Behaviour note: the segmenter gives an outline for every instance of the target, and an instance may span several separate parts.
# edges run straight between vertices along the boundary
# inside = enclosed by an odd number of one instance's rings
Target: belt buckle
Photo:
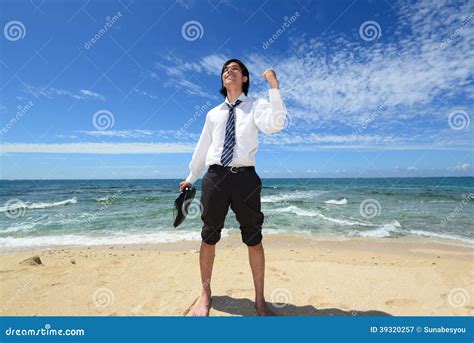
[[[233,173],[237,173],[238,171],[237,172],[237,167],[233,166],[230,168],[230,171]]]

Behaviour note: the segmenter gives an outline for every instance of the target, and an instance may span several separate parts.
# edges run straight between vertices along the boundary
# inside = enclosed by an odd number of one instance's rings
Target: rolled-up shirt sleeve
[[[260,100],[256,103],[255,107],[254,117],[255,123],[259,130],[266,134],[270,134],[275,133],[280,131],[284,128],[287,114],[287,110],[282,98],[281,93],[279,89],[269,89],[269,97],[270,101],[264,100]]]
[[[205,166],[207,153],[212,142],[211,125],[209,121],[209,115],[207,115],[203,129],[194,152],[191,161],[189,164],[190,173],[185,180],[193,184],[198,178]]]

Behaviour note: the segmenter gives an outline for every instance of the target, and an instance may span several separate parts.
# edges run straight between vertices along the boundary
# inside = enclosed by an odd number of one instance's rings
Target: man
[[[221,73],[222,88],[220,92],[225,97],[225,101],[208,112],[202,132],[189,166],[190,173],[186,180],[180,183],[180,191],[195,182],[205,166],[209,167],[203,178],[201,200],[203,211],[201,217],[204,224],[201,234],[200,265],[202,287],[201,296],[191,312],[194,316],[208,316],[211,305],[211,289],[210,284],[215,253],[215,245],[219,240],[229,206],[232,208],[240,225],[242,240],[248,246],[249,258],[255,289],[255,305],[258,316],[274,315],[266,304],[264,296],[264,276],[265,262],[261,230],[264,218],[261,208],[260,194],[262,185],[261,180],[255,171],[255,155],[258,149],[258,130],[268,134],[280,131],[284,128],[287,112],[279,90],[279,83],[272,68],[262,73],[270,87],[269,93],[270,101],[247,97],[250,82],[248,68],[238,59],[231,59],[224,64]]]

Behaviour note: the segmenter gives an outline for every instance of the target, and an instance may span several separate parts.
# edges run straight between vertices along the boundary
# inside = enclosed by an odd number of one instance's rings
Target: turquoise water
[[[459,178],[313,179],[263,179],[262,210],[265,215],[264,231],[268,234],[314,234],[321,238],[344,239],[355,237],[373,237],[377,238],[416,237],[429,240],[468,244],[474,244],[474,207],[471,200],[474,195],[474,177]],[[199,203],[195,201],[190,215],[178,230],[172,227],[173,212],[172,207],[179,180],[108,180],[0,181],[0,249],[70,245],[148,243],[200,239]],[[223,234],[238,234],[238,224],[233,213],[229,211]],[[196,200],[200,198],[200,182],[198,182]]]

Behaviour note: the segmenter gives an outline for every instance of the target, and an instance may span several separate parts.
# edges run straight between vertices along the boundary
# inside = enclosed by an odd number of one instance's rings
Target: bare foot
[[[209,316],[210,309],[212,305],[212,300],[210,295],[201,295],[200,297],[193,308],[191,315],[192,316]]]
[[[257,315],[260,316],[276,316],[276,315],[269,307],[266,303],[265,301],[261,302],[256,302],[255,309],[256,307]]]

